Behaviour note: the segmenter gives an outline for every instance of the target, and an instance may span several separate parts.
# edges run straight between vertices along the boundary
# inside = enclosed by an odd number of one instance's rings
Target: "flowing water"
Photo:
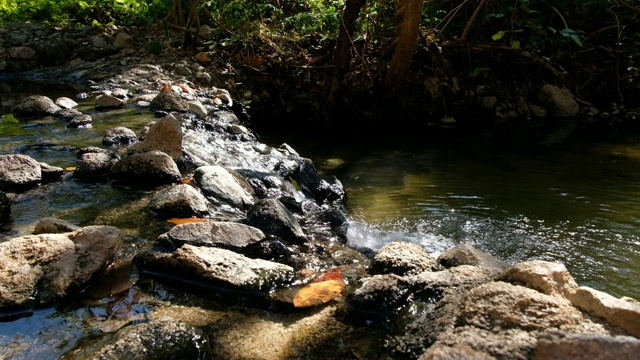
[[[301,135],[262,133],[261,142],[276,147],[285,141],[302,155],[313,160],[319,172],[337,176],[347,191],[350,223],[347,240],[354,247],[376,250],[390,241],[410,241],[421,245],[430,252],[438,253],[456,244],[469,243],[511,263],[534,259],[550,260],[564,263],[580,285],[590,286],[615,295],[640,299],[640,145],[602,144],[575,144],[551,147],[530,146],[506,147],[443,139],[384,140],[361,137],[321,139]],[[71,179],[28,195],[13,206],[11,223],[0,229],[0,241],[29,233],[36,221],[47,216],[57,217],[81,226],[100,224],[117,226],[125,231],[125,248],[133,253],[137,248],[151,244],[156,237],[169,229],[170,225],[154,218],[146,207],[151,192],[133,188],[121,188],[108,182],[87,184]],[[105,129],[116,126],[125,126],[137,131],[154,118],[149,111],[130,107],[118,112],[95,112],[90,102],[80,102],[80,110],[93,116],[93,127],[88,129],[66,129],[64,121],[48,118],[20,123],[7,116],[0,118],[0,154],[20,152],[53,165],[65,168],[76,165],[74,147],[99,146]],[[38,310],[28,318],[0,324],[0,344],[7,345],[3,351],[20,355],[11,358],[55,358],[92,331],[91,320],[100,316],[98,308],[82,307],[65,314],[50,309]],[[32,94],[73,97],[80,90],[73,88],[28,88],[23,94],[16,83],[2,83],[2,113],[7,113],[15,99]],[[152,285],[157,298],[178,301],[176,295],[158,285]]]

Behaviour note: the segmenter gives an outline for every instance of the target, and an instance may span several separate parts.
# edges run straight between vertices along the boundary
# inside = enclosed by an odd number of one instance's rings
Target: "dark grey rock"
[[[56,105],[51,99],[45,96],[37,95],[33,95],[27,97],[19,103],[12,109],[12,113],[17,117],[30,117],[52,115],[57,111],[60,110],[60,107]]]
[[[189,223],[176,226],[169,231],[159,236],[158,240],[177,247],[187,244],[199,246],[219,246],[234,249],[240,249],[264,240],[266,236],[262,231],[257,228],[243,224],[234,222],[210,221],[206,222]]]
[[[258,228],[268,234],[276,236],[288,242],[297,243],[304,243],[307,239],[299,223],[287,208],[277,199],[261,199],[248,211],[247,218],[249,224]]]
[[[161,184],[167,184],[176,183],[180,180],[181,174],[177,165],[171,157],[164,153],[159,151],[150,151],[148,152],[133,154],[126,157],[117,162],[113,167],[111,173],[114,178],[131,182],[138,184],[153,186]]]
[[[154,194],[150,201],[149,206],[152,210],[166,216],[180,218],[197,217],[201,217],[208,214],[208,204],[206,198],[194,187],[188,184],[178,184],[162,189]]]
[[[102,140],[102,144],[107,146],[116,145],[126,145],[133,144],[138,142],[138,138],[134,131],[130,129],[125,127],[119,126],[107,130],[105,135]]]

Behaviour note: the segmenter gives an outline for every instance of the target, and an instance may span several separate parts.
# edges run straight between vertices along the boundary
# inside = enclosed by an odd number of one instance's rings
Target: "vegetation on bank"
[[[148,26],[159,25],[167,31],[178,31],[184,34],[183,48],[194,53],[203,49],[214,55],[211,66],[233,71],[243,83],[245,101],[252,106],[268,105],[263,115],[289,113],[315,118],[332,115],[337,111],[365,117],[393,107],[393,114],[415,119],[424,115],[436,118],[462,115],[470,111],[477,115],[477,96],[481,91],[496,97],[499,102],[487,111],[490,115],[511,112],[526,113],[539,87],[546,82],[566,87],[584,104],[602,109],[625,104],[638,107],[629,101],[640,98],[640,4],[634,0],[476,0],[399,0],[395,2],[382,0],[86,0],[63,0],[55,2],[42,0],[0,0],[0,24],[12,21],[45,23],[71,26],[112,24]],[[208,25],[212,33],[202,38],[196,29]]]

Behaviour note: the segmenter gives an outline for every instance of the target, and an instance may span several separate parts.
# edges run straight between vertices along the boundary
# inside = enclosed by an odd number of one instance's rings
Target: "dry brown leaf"
[[[179,225],[189,223],[201,222],[205,222],[209,221],[207,219],[197,218],[171,218],[166,221],[177,225]]]
[[[345,287],[344,281],[338,280],[328,280],[326,281],[310,283],[299,290],[294,297],[293,302],[294,306],[299,308],[302,307],[309,307],[323,304],[333,299],[339,295]]]
[[[65,170],[68,171],[75,171],[77,167],[73,166],[68,166],[70,167],[66,167]]]

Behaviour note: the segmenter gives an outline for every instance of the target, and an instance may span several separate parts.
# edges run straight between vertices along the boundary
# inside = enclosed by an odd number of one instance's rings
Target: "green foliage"
[[[0,0],[0,25],[10,22],[22,22],[73,26],[82,25],[100,25],[116,23],[122,25],[145,25],[154,20],[166,12],[165,3],[161,0],[60,0],[56,1],[44,0]]]

